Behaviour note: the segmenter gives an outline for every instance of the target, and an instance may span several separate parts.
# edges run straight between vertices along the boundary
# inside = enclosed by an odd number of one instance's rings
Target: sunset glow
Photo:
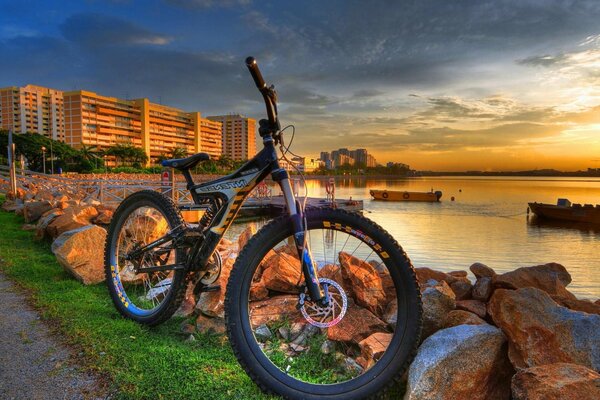
[[[156,102],[209,115],[239,112],[260,120],[264,112],[243,64],[245,55],[257,56],[267,80],[275,83],[280,95],[281,122],[296,125],[295,153],[318,158],[319,152],[341,147],[366,148],[381,162],[404,162],[419,170],[516,170],[544,168],[571,170],[600,167],[600,5],[597,1],[561,2],[496,1],[468,2],[404,2],[394,5],[339,2],[279,2],[167,0],[142,4],[135,2],[84,2],[65,7],[59,3],[37,2],[38,13],[29,13],[30,6],[16,2],[6,5],[0,19],[0,54],[5,62],[0,65],[0,87],[31,83],[64,89],[81,88],[123,98],[147,97]]]

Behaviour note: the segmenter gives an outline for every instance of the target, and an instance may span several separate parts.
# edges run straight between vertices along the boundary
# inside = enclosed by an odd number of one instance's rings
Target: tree
[[[148,157],[143,150],[134,146],[130,144],[118,144],[108,148],[105,152],[106,155],[113,156],[117,165],[125,165],[130,166],[136,164],[140,165],[144,163],[148,160]]]

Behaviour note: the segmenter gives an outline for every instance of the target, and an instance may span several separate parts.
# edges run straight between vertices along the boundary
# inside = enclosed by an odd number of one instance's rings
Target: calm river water
[[[394,236],[408,254],[416,267],[429,267],[445,271],[467,269],[474,262],[482,262],[499,272],[550,262],[562,263],[574,278],[568,289],[579,297],[594,299],[600,297],[600,226],[573,226],[541,224],[531,217],[527,217],[527,203],[534,201],[556,204],[557,198],[567,198],[576,203],[600,204],[600,179],[589,178],[437,177],[396,179],[337,178],[336,183],[336,198],[364,200],[365,215],[378,223]],[[432,189],[443,191],[441,203],[386,202],[370,200],[369,189],[428,191]],[[310,197],[326,197],[325,180],[312,179],[307,181],[308,192]]]

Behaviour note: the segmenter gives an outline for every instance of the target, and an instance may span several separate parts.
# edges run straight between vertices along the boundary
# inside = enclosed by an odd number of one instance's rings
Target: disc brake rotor
[[[328,285],[329,302],[327,307],[323,307],[307,299],[303,303],[300,310],[304,318],[312,325],[321,328],[327,328],[335,325],[341,321],[347,310],[347,297],[345,292],[341,286],[336,282],[330,279],[324,278],[319,278],[319,282],[321,286]]]

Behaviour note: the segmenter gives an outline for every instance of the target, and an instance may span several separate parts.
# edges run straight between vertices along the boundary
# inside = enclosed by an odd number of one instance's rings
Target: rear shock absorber
[[[214,200],[210,199],[206,199],[202,204],[208,204],[207,208],[199,221],[199,230],[204,231],[211,223],[213,219],[218,211],[218,206]]]

